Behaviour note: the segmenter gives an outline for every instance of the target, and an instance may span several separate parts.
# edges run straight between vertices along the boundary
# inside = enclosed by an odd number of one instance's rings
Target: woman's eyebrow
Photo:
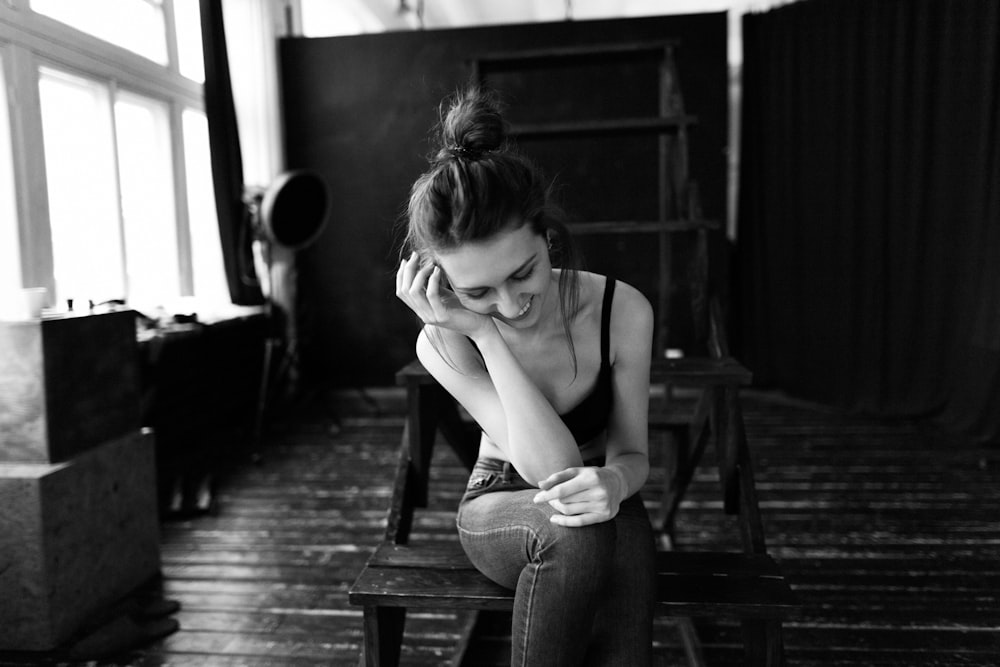
[[[526,269],[537,257],[537,253],[530,257],[523,263],[509,274],[508,279],[512,278]],[[452,289],[456,291],[468,292],[472,292],[489,289],[487,286],[473,287],[459,287],[452,284]]]

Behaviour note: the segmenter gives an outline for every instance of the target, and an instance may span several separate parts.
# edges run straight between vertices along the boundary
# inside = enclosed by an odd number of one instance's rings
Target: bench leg
[[[669,531],[671,544],[673,540],[673,529],[677,512],[707,445],[712,430],[709,423],[711,419],[711,392],[707,389],[700,398],[690,426],[678,431],[676,457],[667,462],[676,466],[672,474],[669,485],[665,484],[659,512],[657,517],[658,527],[661,531]]]
[[[766,657],[768,667],[785,667],[785,662],[783,642],[782,626],[780,621],[765,621]]]
[[[745,657],[744,664],[749,666],[772,667],[785,667],[781,621],[743,620],[742,625]]]
[[[705,661],[700,640],[697,635],[692,619],[683,617],[677,618],[677,625],[686,657],[687,657],[689,667],[706,667],[707,663]]]
[[[398,607],[383,607],[365,606],[364,611],[363,629],[364,637],[362,663],[366,667],[397,667],[399,664],[406,609]]]
[[[665,550],[672,550],[674,537],[674,517],[669,506],[672,493],[676,486],[678,473],[682,457],[681,447],[686,448],[686,442],[679,442],[678,434],[669,430],[664,436],[662,451],[663,460],[662,465],[664,474],[661,492],[661,503],[653,526],[660,532],[661,547]]]

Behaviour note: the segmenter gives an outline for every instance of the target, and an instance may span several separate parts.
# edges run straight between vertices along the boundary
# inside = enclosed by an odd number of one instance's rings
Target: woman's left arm
[[[648,440],[649,378],[652,346],[653,312],[648,300],[636,289],[620,281],[616,286],[610,329],[612,356],[613,406],[609,418],[603,467],[571,468],[554,474],[539,484],[541,491],[535,498],[535,503],[548,502],[561,513],[551,517],[554,523],[569,526],[580,526],[609,520],[616,517],[620,503],[635,493],[644,485],[649,473]]]

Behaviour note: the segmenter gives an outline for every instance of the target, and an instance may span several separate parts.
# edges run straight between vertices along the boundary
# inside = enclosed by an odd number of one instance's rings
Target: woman
[[[652,316],[650,304],[636,289],[607,277],[572,269],[572,245],[537,168],[506,145],[503,120],[494,97],[474,88],[457,95],[441,124],[441,146],[428,171],[414,183],[409,201],[407,242],[412,254],[402,260],[397,275],[397,295],[425,322],[416,344],[417,356],[431,375],[468,411],[482,429],[479,454],[456,518],[461,542],[472,563],[489,578],[515,591],[512,665],[643,665],[651,663],[654,545],[649,521],[638,492],[648,476],[647,425]]]

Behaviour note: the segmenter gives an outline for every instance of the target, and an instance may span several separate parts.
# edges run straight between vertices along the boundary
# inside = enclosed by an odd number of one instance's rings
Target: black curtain
[[[252,237],[247,208],[243,203],[243,165],[228,60],[223,17],[222,0],[200,0],[202,38],[205,66],[205,108],[208,125],[214,189],[224,264],[229,291],[233,304],[250,305],[263,303],[263,297],[253,269],[251,245]]]
[[[806,0],[768,12],[744,17],[744,48],[741,187],[736,275],[738,350],[760,384],[840,407],[884,415],[929,418],[985,442],[1000,442],[1000,52],[1000,4],[995,0]]]

